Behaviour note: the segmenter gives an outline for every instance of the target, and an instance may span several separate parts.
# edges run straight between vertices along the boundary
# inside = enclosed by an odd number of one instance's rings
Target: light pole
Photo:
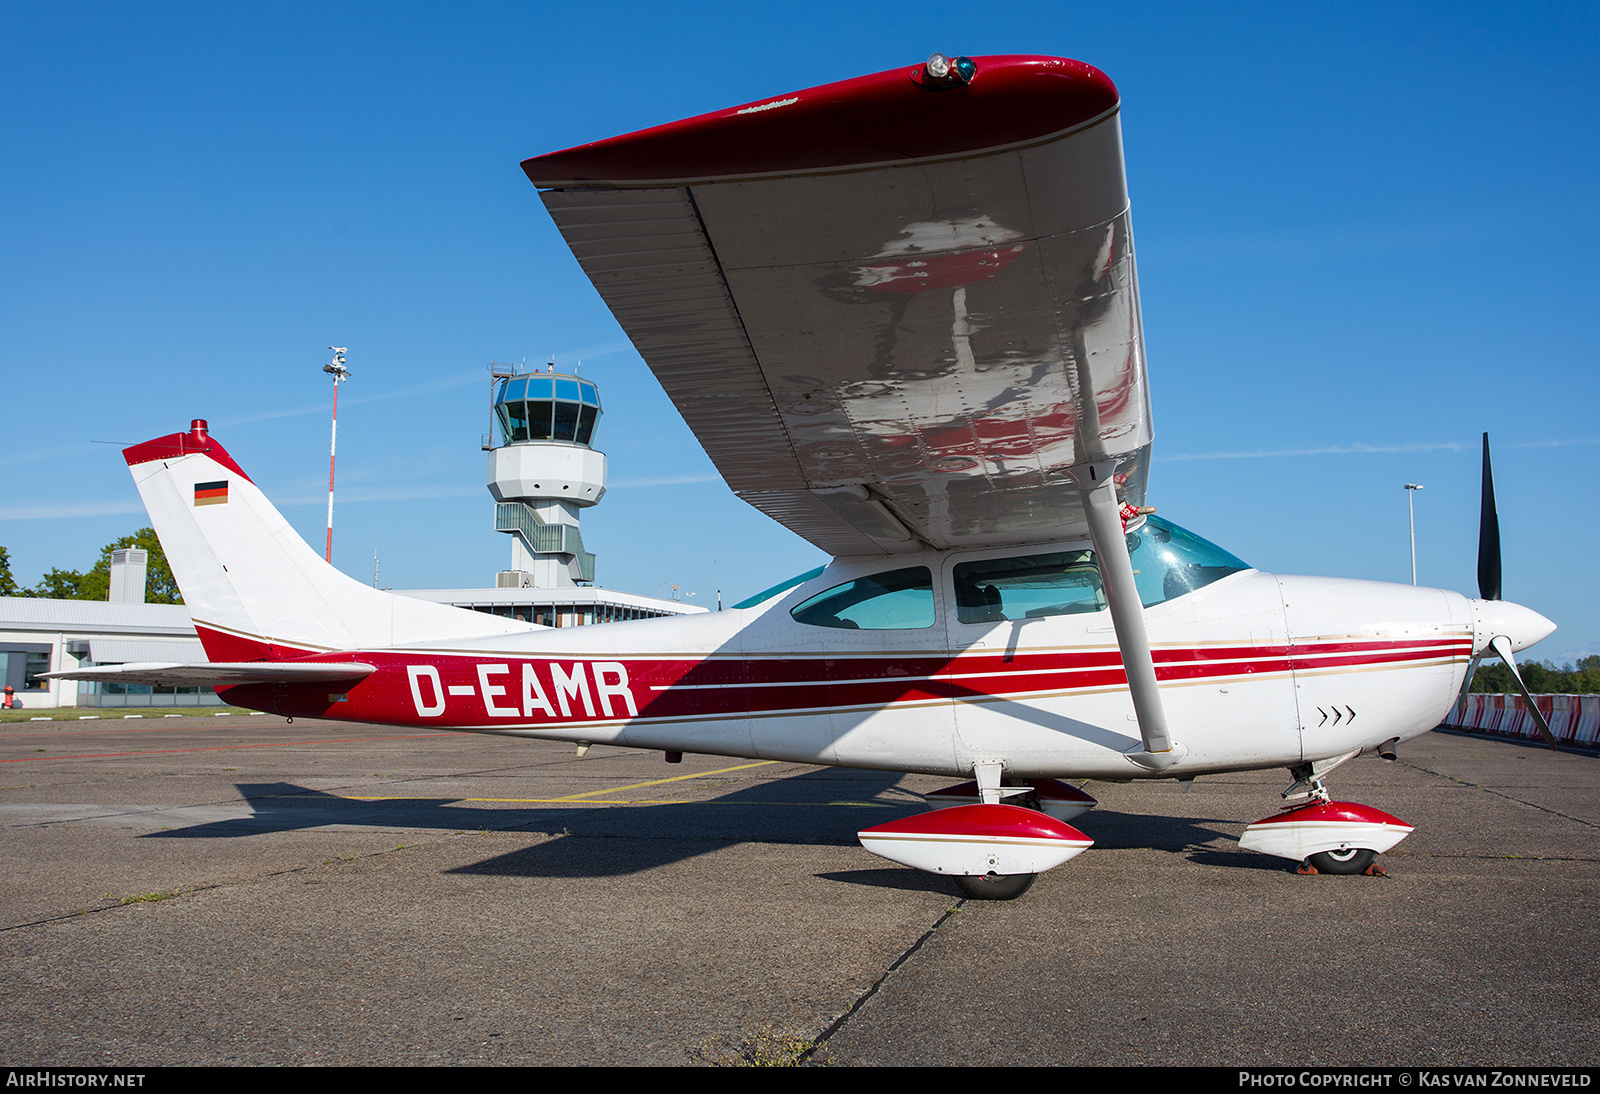
[[[1408,499],[1408,508],[1410,520],[1411,577],[1411,582],[1413,586],[1417,585],[1416,553],[1415,546],[1414,492],[1424,488],[1419,484],[1406,483],[1405,487]]]
[[[345,364],[347,351],[345,347],[329,347],[333,352],[333,360],[323,366],[323,371],[332,375],[334,384],[333,411],[330,441],[330,472],[327,517],[327,531],[325,560],[331,565],[331,556],[333,529],[334,468],[336,448],[337,416],[337,401],[339,382],[349,379],[350,373]]]

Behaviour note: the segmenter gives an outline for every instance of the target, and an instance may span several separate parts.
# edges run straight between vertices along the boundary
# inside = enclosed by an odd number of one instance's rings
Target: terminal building
[[[207,660],[186,607],[144,603],[147,551],[131,549],[113,551],[109,602],[0,596],[0,670],[16,701],[23,709],[60,707],[175,708],[221,705],[211,688],[146,687],[106,682],[47,681],[39,678],[41,673],[128,662],[200,663]]]
[[[568,627],[702,612],[708,609],[672,600],[613,591],[596,584],[596,555],[585,549],[579,529],[580,513],[603,498],[607,481],[607,456],[594,446],[602,414],[598,385],[579,376],[546,371],[522,372],[513,366],[490,364],[495,431],[481,440],[488,457],[488,487],[494,501],[494,529],[510,537],[510,567],[496,574],[493,588],[394,590],[401,595],[553,627]],[[0,596],[0,671],[23,707],[178,708],[221,704],[210,688],[171,688],[38,679],[40,673],[140,661],[195,663],[207,661],[186,607],[144,604],[146,551],[130,550],[113,552],[109,603]]]

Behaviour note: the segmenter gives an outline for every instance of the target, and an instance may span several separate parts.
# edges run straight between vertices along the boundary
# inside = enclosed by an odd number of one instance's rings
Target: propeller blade
[[[1532,714],[1539,728],[1543,738],[1553,750],[1557,750],[1557,742],[1544,715],[1539,710],[1533,697],[1524,683],[1515,664],[1510,639],[1505,636],[1497,636],[1492,640],[1490,647],[1508,667],[1522,694],[1529,710]]]
[[[1456,702],[1452,709],[1452,716],[1458,720],[1464,717],[1466,704],[1473,678],[1488,650],[1473,656],[1469,662]]]
[[[1485,600],[1502,600],[1502,585],[1500,535],[1493,483],[1488,435],[1485,431],[1482,442],[1482,475],[1478,573],[1479,596]]]

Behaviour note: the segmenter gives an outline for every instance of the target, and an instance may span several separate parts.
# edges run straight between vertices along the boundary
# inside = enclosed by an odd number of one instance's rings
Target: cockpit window
[[[1152,516],[1141,527],[1127,535],[1127,543],[1141,600],[1145,607],[1154,606],[1196,590],[1231,574],[1251,568],[1247,564],[1214,544],[1165,520]]]
[[[1095,556],[1090,549],[965,562],[954,567],[954,596],[957,618],[961,623],[977,624],[1102,611],[1107,605]],[[1145,608],[1164,603],[1249,567],[1245,563],[1215,545],[1167,521],[1152,517],[1126,537],[1138,591]]]
[[[958,620],[963,623],[979,623],[1040,618],[1057,615],[1098,612],[1107,606],[1093,552],[1086,550],[1074,551],[985,560],[958,564],[954,571],[955,599]]]
[[[896,629],[923,629],[933,626],[936,618],[931,571],[926,567],[911,567],[859,578],[830,588],[812,597],[792,610],[791,615],[798,622],[809,625],[835,628],[873,630]]]

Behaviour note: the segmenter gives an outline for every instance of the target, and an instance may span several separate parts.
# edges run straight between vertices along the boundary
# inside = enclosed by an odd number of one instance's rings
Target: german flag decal
[[[228,480],[198,483],[194,486],[194,503],[196,507],[205,505],[224,504],[228,502]]]

